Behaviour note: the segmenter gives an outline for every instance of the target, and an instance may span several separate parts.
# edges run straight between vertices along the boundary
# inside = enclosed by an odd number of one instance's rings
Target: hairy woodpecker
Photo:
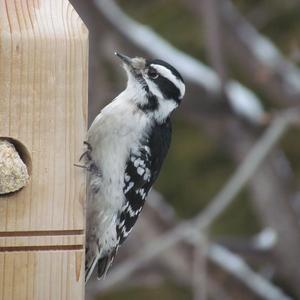
[[[114,53],[121,59],[128,77],[127,88],[101,111],[89,128],[86,142],[87,150],[83,155],[88,173],[88,187],[86,241],[86,282],[97,264],[98,279],[106,273],[114,258],[119,247],[127,237],[141,212],[147,195],[154,182],[157,178],[169,147],[171,138],[171,129],[170,114],[178,107],[185,92],[184,80],[176,69],[164,61],[157,59],[149,60],[139,57],[131,58],[119,53]]]

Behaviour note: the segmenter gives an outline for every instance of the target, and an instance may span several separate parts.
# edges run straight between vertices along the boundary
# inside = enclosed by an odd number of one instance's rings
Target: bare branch
[[[224,248],[215,244],[210,247],[208,254],[209,258],[216,262],[229,272],[236,275],[239,279],[243,281],[248,287],[256,291],[258,295],[259,295],[265,299],[282,300],[293,300],[289,296],[285,295],[282,291],[269,283],[268,281],[252,271],[242,259],[236,255],[234,255]]]
[[[300,72],[299,68],[286,58],[268,37],[264,36],[257,31],[255,27],[248,22],[238,11],[231,0],[223,0],[219,1],[220,17],[220,21],[222,25],[222,33],[224,36],[224,48],[233,61],[238,63],[244,70],[249,79],[253,81],[263,89],[269,97],[271,101],[275,101],[283,105],[298,105],[300,97]],[[194,0],[185,1],[193,14],[201,18],[202,16],[201,10],[203,7],[199,6],[200,9],[194,9],[199,3]]]
[[[205,32],[206,46],[206,51],[210,61],[213,68],[217,73],[220,79],[221,83],[222,91],[224,91],[227,79],[227,75],[226,68],[224,61],[224,57],[222,53],[222,43],[219,16],[219,9],[218,0],[203,0],[198,2],[196,7],[193,8],[197,10],[200,5],[203,7],[200,10],[202,13]]]
[[[208,282],[207,275],[208,277],[207,266],[207,261],[208,244],[207,237],[204,235],[198,237],[198,241],[195,241],[193,263],[193,300],[207,300],[208,293],[207,290]]]
[[[226,33],[225,44],[228,54],[244,68],[249,77],[262,87],[269,96],[271,101],[277,100],[278,103],[287,105],[299,103],[300,95],[300,72],[299,68],[283,56],[279,49],[274,45],[270,39],[262,35],[248,22],[240,14],[230,0],[223,0],[221,3],[222,18],[224,31]]]
[[[149,199],[150,197],[151,201],[147,202],[147,205],[151,206],[160,216],[163,219],[169,222],[170,223],[176,221],[176,213],[173,207],[167,204],[163,197],[157,190],[153,189],[152,189],[149,194]]]
[[[230,237],[232,236],[227,237],[225,236],[217,238],[215,241],[226,248],[235,253],[237,253],[244,257],[245,256],[253,256],[256,258],[260,257],[266,261],[267,256],[271,256],[271,252],[275,247],[278,240],[278,235],[274,228],[266,227],[260,232],[251,238],[249,237]]]
[[[270,3],[266,1],[262,2],[260,2],[251,10],[247,13],[246,18],[246,19],[250,21],[250,23],[254,25],[256,28],[261,29],[265,27],[271,22],[294,9],[298,9],[300,4],[298,0],[288,0],[290,1],[281,2],[280,8],[276,8],[275,10],[271,10],[270,7]]]
[[[200,216],[196,218],[197,227],[203,229],[210,225],[224,210],[231,202],[236,195],[238,194],[248,181],[254,174],[256,170],[266,157],[272,148],[278,141],[287,129],[289,125],[296,122],[299,117],[299,114],[297,110],[289,110],[284,113],[276,117],[270,126],[259,140],[253,147],[247,156],[224,187],[212,200],[208,206]]]

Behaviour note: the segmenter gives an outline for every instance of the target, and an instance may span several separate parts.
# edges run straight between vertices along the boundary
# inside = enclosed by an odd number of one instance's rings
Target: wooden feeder
[[[25,186],[17,191],[0,194],[0,300],[39,299],[71,300],[84,299],[84,224],[85,176],[82,169],[74,167],[83,150],[87,122],[88,35],[87,29],[73,8],[67,0],[0,0],[0,140],[9,141],[17,153],[13,158],[27,166],[28,176],[24,181]]]

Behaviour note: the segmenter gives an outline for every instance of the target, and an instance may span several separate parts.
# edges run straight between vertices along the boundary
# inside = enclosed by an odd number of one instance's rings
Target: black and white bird
[[[88,188],[86,238],[86,282],[97,264],[98,279],[106,273],[114,258],[119,247],[126,239],[142,210],[147,195],[154,182],[157,178],[170,145],[171,135],[171,128],[170,115],[180,104],[185,92],[185,84],[179,72],[169,64],[159,59],[149,60],[139,57],[131,58],[119,53],[114,53],[123,61],[123,65],[128,77],[127,88],[101,111],[89,128],[86,142],[87,150],[84,154],[85,165],[88,170]]]

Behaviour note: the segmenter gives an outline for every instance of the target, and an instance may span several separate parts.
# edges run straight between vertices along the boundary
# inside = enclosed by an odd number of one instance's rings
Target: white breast
[[[96,203],[88,203],[92,210],[99,209],[107,211],[111,211],[112,215],[122,206],[124,200],[123,189],[125,168],[127,159],[131,149],[138,146],[138,142],[142,137],[150,126],[150,121],[144,113],[138,109],[134,104],[121,93],[116,99],[103,109],[93,122],[88,132],[88,141],[92,148],[92,158],[97,167],[99,168],[102,174],[102,178],[95,184],[99,184],[99,195],[93,201]]]

